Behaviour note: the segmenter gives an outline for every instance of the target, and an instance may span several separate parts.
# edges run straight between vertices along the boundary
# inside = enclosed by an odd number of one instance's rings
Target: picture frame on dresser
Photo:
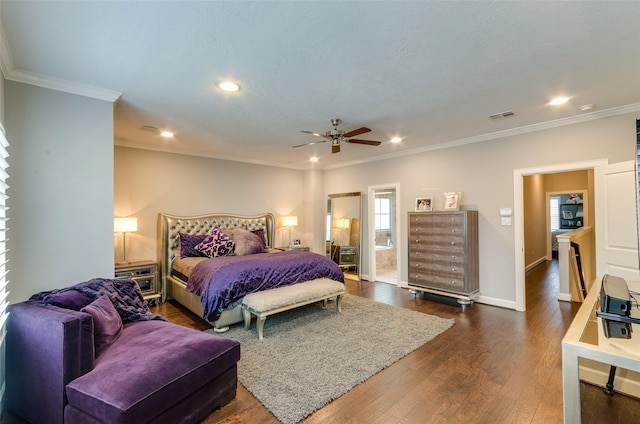
[[[461,192],[445,192],[443,198],[443,211],[456,211],[460,210]]]
[[[292,240],[292,244],[295,246],[302,246],[302,240],[299,238],[295,238]]]
[[[433,202],[431,197],[418,197],[420,198],[416,198],[415,205],[415,211],[418,211],[429,212],[433,210]]]

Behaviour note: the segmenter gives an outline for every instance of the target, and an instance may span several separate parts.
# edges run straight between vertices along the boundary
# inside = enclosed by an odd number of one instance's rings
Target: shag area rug
[[[455,321],[387,305],[345,293],[342,303],[342,313],[337,313],[335,302],[330,302],[325,310],[321,302],[271,316],[265,321],[263,341],[258,340],[255,317],[249,332],[240,324],[219,335],[241,341],[241,359],[238,365],[239,381],[281,421],[286,424],[296,423],[403,357],[451,327]]]

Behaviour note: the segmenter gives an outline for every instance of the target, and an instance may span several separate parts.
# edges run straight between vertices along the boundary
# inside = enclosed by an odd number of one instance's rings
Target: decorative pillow
[[[179,233],[180,241],[180,258],[191,257],[200,257],[205,256],[200,252],[194,248],[205,239],[207,235],[192,235],[184,233]]]
[[[71,289],[48,295],[43,299],[43,303],[56,306],[67,309],[70,309],[78,311],[93,302],[93,299],[76,290]]]
[[[118,339],[123,329],[123,324],[120,316],[108,296],[105,295],[100,297],[85,307],[80,310],[92,315],[94,327],[94,341],[96,354],[96,358],[102,353]]]
[[[250,231],[254,234],[258,235],[261,239],[263,243],[263,247],[267,248],[267,242],[264,229],[258,229],[260,230],[256,230]]]
[[[195,246],[195,249],[205,256],[210,257],[227,256],[233,252],[234,248],[234,241],[217,226],[214,226],[209,235],[208,234],[202,242]]]
[[[249,255],[264,252],[264,243],[260,236],[248,230],[238,228],[234,230],[233,237],[235,244],[235,251],[236,255]]]

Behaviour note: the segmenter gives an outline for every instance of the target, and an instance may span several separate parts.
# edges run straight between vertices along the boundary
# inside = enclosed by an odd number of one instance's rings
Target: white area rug
[[[240,382],[281,421],[286,424],[296,423],[408,354],[452,326],[455,321],[387,305],[347,294],[343,297],[341,314],[337,313],[335,303],[331,301],[325,310],[321,303],[310,305],[268,317],[265,324],[263,341],[258,340],[255,318],[249,331],[245,331],[243,325],[234,326],[229,331],[220,335],[241,341],[241,358],[238,372]]]

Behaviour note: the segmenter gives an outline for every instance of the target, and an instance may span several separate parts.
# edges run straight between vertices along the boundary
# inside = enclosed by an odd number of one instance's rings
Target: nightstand
[[[306,246],[294,245],[291,249],[288,247],[278,247],[275,249],[285,251],[289,250],[308,251],[310,251],[310,247]]]
[[[140,287],[144,298],[149,304],[153,303],[160,304],[162,295],[160,285],[158,284],[157,271],[157,264],[153,261],[137,261],[124,264],[115,264],[115,278],[129,278],[134,280]]]

